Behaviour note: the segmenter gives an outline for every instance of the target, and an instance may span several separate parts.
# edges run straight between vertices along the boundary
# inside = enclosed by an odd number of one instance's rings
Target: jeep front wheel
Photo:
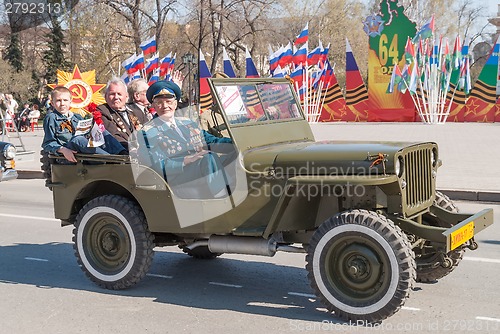
[[[78,214],[73,232],[74,249],[80,266],[89,278],[98,285],[104,288],[114,290],[127,288],[139,282],[146,274],[151,264],[153,256],[154,237],[148,230],[144,214],[137,204],[126,198],[114,195],[107,195],[93,199],[84,206]]]
[[[337,214],[323,223],[314,234],[308,247],[307,262],[308,277],[315,292],[323,304],[338,317],[345,320],[375,322],[385,319],[398,311],[408,297],[416,276],[414,254],[405,234],[387,218],[374,212],[363,210],[352,210]]]

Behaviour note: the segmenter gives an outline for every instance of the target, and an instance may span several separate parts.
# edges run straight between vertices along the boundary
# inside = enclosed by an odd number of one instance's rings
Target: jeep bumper
[[[474,237],[478,233],[489,226],[493,224],[493,209],[489,208],[490,209],[485,209],[463,220],[459,223],[448,229],[442,234],[446,239],[446,251],[448,252],[458,247]]]
[[[430,211],[440,219],[453,227],[449,228],[439,227],[420,224],[413,220],[403,218],[399,216],[388,214],[388,217],[394,222],[406,233],[413,234],[421,238],[437,243],[443,244],[443,251],[448,252],[464,244],[473,238],[477,234],[484,229],[493,224],[493,208],[485,209],[475,214],[452,213],[436,206],[431,206]]]

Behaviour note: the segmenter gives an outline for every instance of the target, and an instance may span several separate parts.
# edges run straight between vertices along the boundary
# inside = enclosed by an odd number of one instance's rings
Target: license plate
[[[452,250],[463,244],[474,236],[474,221],[471,221],[456,231],[455,231],[450,234],[450,250]]]

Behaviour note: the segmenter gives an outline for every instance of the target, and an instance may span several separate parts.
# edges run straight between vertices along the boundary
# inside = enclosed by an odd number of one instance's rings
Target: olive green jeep
[[[177,246],[193,258],[212,259],[226,253],[274,256],[276,252],[304,253],[310,283],[319,300],[336,316],[344,320],[378,322],[397,312],[405,302],[415,282],[432,282],[450,273],[460,262],[466,249],[477,249],[474,235],[493,223],[493,211],[489,208],[475,214],[464,214],[443,194],[436,190],[437,169],[441,164],[436,143],[316,141],[290,82],[285,79],[210,79],[209,83],[214,101],[211,132],[219,136],[225,134],[234,140],[231,146],[233,157],[232,163],[220,168],[216,173],[222,173],[226,191],[223,196],[212,196],[201,190],[210,182],[206,177],[174,187],[169,183],[165,168],[171,148],[167,138],[156,137],[156,146],[150,143],[149,132],[161,137],[161,131],[149,131],[155,127],[154,120],[130,140],[130,156],[79,155],[77,164],[61,164],[53,155],[50,167],[46,164],[47,186],[53,190],[55,217],[61,220],[62,226],[74,225],[73,238],[76,256],[82,269],[93,282],[107,289],[126,289],[138,283],[146,274],[152,262],[154,247]]]

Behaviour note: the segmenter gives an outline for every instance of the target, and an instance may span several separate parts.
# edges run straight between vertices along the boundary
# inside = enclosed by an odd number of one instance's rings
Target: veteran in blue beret
[[[162,80],[154,83],[149,87],[146,93],[146,97],[151,104],[155,98],[159,96],[167,97],[171,98],[175,97],[175,101],[179,101],[181,97],[181,89],[175,82]]]
[[[214,198],[225,197],[230,194],[229,177],[224,171],[224,167],[236,158],[235,150],[231,138],[219,138],[200,128],[199,124],[189,119],[181,119],[174,116],[181,94],[181,90],[177,84],[170,81],[157,81],[148,88],[146,95],[156,113],[153,119],[142,131],[145,144],[153,161],[153,168],[164,177],[175,193],[181,197],[194,198]],[[208,192],[201,189],[192,189],[194,184],[198,185],[203,184]]]

